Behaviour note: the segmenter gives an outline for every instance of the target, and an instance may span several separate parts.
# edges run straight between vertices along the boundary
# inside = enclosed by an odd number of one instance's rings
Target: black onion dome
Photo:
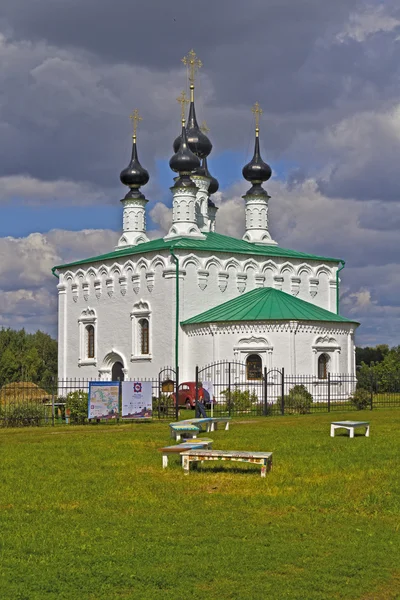
[[[125,169],[121,171],[120,175],[120,179],[123,184],[129,187],[133,186],[138,187],[145,185],[149,180],[149,174],[147,170],[142,167],[140,163],[138,158],[136,141],[134,138],[132,149],[132,155],[131,160],[129,164]]]
[[[169,164],[171,169],[176,172],[181,173],[185,172],[190,173],[201,165],[198,157],[190,150],[186,134],[185,126],[183,124],[182,128],[182,132],[180,138],[180,144],[178,149],[175,153],[170,160]]]
[[[208,169],[207,160],[207,158],[203,158],[202,165],[203,168],[206,176],[210,179],[210,184],[208,189],[209,195],[211,195],[217,192],[219,188],[219,183],[217,179],[211,175]]]
[[[187,140],[190,150],[200,158],[208,157],[212,149],[212,144],[206,135],[201,131],[197,122],[194,103],[193,100],[190,104],[189,116],[186,128]],[[177,151],[181,142],[181,136],[178,136],[175,140],[173,146],[175,153]]]
[[[272,175],[272,171],[269,165],[263,161],[260,155],[259,140],[258,134],[256,137],[254,154],[252,160],[247,164],[243,167],[242,172],[244,178],[248,181],[252,183],[257,182],[264,182],[268,180]]]

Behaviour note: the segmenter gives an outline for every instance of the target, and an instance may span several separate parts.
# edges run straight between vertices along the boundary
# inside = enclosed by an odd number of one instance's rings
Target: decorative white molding
[[[114,279],[112,278],[107,278],[105,284],[106,282],[106,287],[108,296],[112,296],[114,292]]]
[[[140,286],[140,274],[133,274],[131,280],[132,278],[132,286],[133,290],[136,294],[139,292]]]
[[[77,302],[79,294],[79,287],[77,283],[73,283],[71,286],[71,288],[72,298],[74,302]]]
[[[290,280],[291,282],[291,291],[292,295],[296,296],[298,295],[300,291],[300,287],[301,281],[300,277],[294,276],[292,276]]]
[[[264,286],[265,280],[266,278],[264,274],[256,274],[255,277],[255,286],[259,288],[265,287]]]
[[[309,292],[311,296],[311,297],[315,297],[317,295],[318,291],[319,280],[316,278],[310,278],[309,281]]]
[[[120,292],[124,297],[127,291],[128,281],[128,280],[126,275],[121,275],[119,278]]]
[[[278,290],[282,290],[283,287],[284,277],[280,275],[275,275],[273,278],[274,284],[274,288]]]
[[[218,274],[218,286],[221,292],[223,292],[226,290],[228,283],[229,273],[226,271],[220,271]]]
[[[236,275],[236,280],[237,288],[240,293],[244,292],[246,288],[247,278],[247,274],[242,272],[238,272]]]
[[[146,278],[146,282],[147,288],[149,292],[153,292],[152,291],[154,287],[155,274],[154,271],[148,271],[145,276]]]
[[[198,284],[199,288],[203,291],[207,286],[208,281],[209,273],[207,270],[203,269],[199,269],[197,272],[198,278]]]

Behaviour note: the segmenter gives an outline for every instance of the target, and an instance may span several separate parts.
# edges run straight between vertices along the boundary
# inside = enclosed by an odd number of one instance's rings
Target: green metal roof
[[[340,262],[341,259],[325,257],[299,252],[277,246],[260,246],[238,239],[213,232],[205,233],[206,239],[179,238],[166,241],[162,238],[143,243],[136,246],[131,246],[105,254],[53,267],[57,269],[97,262],[102,262],[108,260],[115,260],[121,257],[127,257],[138,254],[142,255],[151,252],[166,250],[172,247],[177,249],[234,254],[243,254],[257,256],[266,256],[275,257],[320,260],[326,262]]]
[[[208,310],[182,322],[183,325],[217,322],[250,321],[262,321],[266,320],[279,321],[283,320],[341,322],[346,323],[359,323],[350,320],[279,290],[268,287],[255,289],[240,296]]]

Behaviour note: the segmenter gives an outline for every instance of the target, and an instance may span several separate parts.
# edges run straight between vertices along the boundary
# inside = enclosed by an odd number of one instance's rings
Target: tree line
[[[35,333],[27,333],[24,329],[16,331],[9,328],[2,328],[0,331],[0,387],[8,383],[17,382],[32,382],[45,389],[49,389],[53,378],[57,376],[57,341],[47,334],[39,330]]]
[[[400,391],[400,346],[389,348],[389,345],[378,345],[375,347],[356,348],[357,377],[360,387],[372,388],[376,391],[386,392],[391,391]]]

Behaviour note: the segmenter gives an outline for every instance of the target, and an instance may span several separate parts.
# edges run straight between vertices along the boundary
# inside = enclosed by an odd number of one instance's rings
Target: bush
[[[226,401],[226,407],[229,411],[229,407],[233,410],[237,412],[241,412],[249,410],[253,405],[253,404],[258,402],[258,398],[254,391],[250,393],[250,391],[248,390],[243,391],[238,388],[234,388],[236,389],[230,391],[227,389],[220,393],[225,397]]]
[[[370,396],[370,392],[366,389],[361,387],[356,389],[352,396],[348,400],[359,410],[363,410],[370,406],[371,399]]]
[[[304,385],[295,385],[284,398],[284,412],[290,414],[296,414],[294,413],[303,414],[310,413],[311,405],[313,401],[312,395],[307,389]],[[281,398],[279,403],[282,404]]]
[[[77,390],[77,391],[69,393],[66,398],[66,410],[70,410],[70,415],[71,423],[79,424],[83,424],[87,421],[88,413],[88,393],[81,390]]]
[[[0,425],[4,427],[13,427],[36,426],[40,425],[45,416],[45,408],[39,404],[15,404],[9,406],[7,409],[3,408],[0,409]]]
[[[160,410],[160,414],[167,414],[172,412],[175,406],[173,396],[170,394],[166,394],[164,393],[158,398],[155,396],[152,397],[152,401],[153,415],[154,416],[158,414],[158,410]]]

